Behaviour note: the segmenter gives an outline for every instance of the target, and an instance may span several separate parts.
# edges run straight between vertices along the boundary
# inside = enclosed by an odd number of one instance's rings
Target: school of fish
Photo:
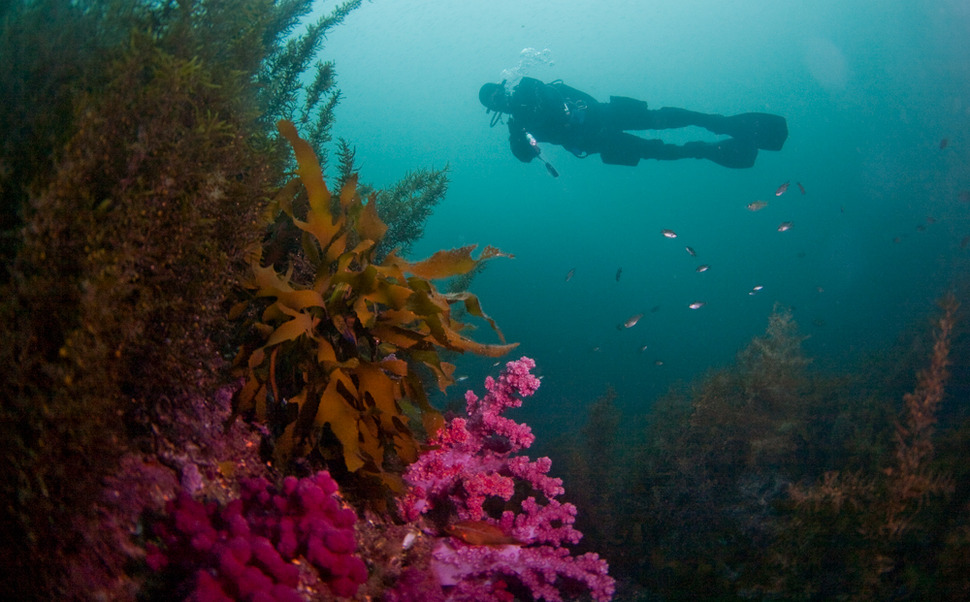
[[[460,538],[476,539],[481,538],[489,541],[489,545],[493,541],[506,543],[501,535],[489,532],[487,537],[482,537],[481,531],[487,531],[483,525],[461,525],[452,527],[456,532],[451,533]],[[618,330],[630,329],[639,324],[645,313],[635,313],[616,325]],[[770,206],[768,201],[758,199],[747,203],[744,207],[751,212],[758,212]],[[789,190],[791,179],[777,186],[774,192],[774,197],[781,197]],[[687,308],[691,310],[698,310],[706,306],[707,302],[703,300],[695,300],[687,303]],[[659,231],[663,237],[669,239],[678,239],[678,234],[674,229],[664,228]],[[786,232],[792,229],[794,222],[790,220],[784,220],[775,228],[780,232]],[[748,296],[755,296],[766,288],[761,284],[756,284],[748,292]],[[695,273],[705,273],[711,268],[711,264],[700,264],[695,267]],[[572,281],[576,273],[576,267],[569,269],[565,277],[566,282]],[[697,258],[698,254],[694,247],[687,245],[683,248],[692,257]],[[796,186],[802,196],[807,194],[805,187],[800,181],[794,181]],[[623,267],[618,267],[615,273],[615,281],[620,283]],[[637,347],[639,353],[644,353],[648,348],[648,344],[642,344]],[[650,313],[657,313],[662,306],[655,305],[650,309]],[[655,359],[654,364],[659,367],[664,365],[663,359]],[[961,243],[965,246],[970,245],[970,235]],[[966,202],[970,202],[970,192],[964,193],[967,198]],[[601,347],[597,346],[592,348],[594,352],[599,351]],[[927,223],[933,223],[933,218],[929,217]],[[945,141],[940,147],[945,149]]]

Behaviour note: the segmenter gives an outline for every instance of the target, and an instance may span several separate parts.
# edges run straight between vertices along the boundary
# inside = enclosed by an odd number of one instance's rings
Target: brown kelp
[[[468,313],[489,321],[501,339],[501,332],[481,310],[478,299],[470,293],[444,294],[437,291],[431,281],[467,273],[489,258],[504,255],[490,246],[473,258],[474,246],[439,252],[424,261],[409,262],[391,252],[379,263],[374,256],[388,228],[378,216],[377,195],[373,193],[366,203],[358,192],[356,176],[349,178],[337,195],[329,193],[312,146],[299,136],[292,122],[279,121],[278,128],[294,149],[300,175],[284,185],[269,208],[269,217],[292,223],[301,234],[299,245],[285,271],[263,263],[260,251],[254,254],[249,288],[260,311],[253,324],[261,334],[257,345],[244,349],[235,361],[246,380],[236,399],[236,412],[270,420],[281,431],[276,439],[274,457],[282,465],[315,450],[347,472],[375,475],[394,490],[399,489],[398,473],[386,469],[416,459],[418,442],[410,425],[409,408],[421,414],[425,433],[436,429],[441,415],[430,405],[418,369],[428,369],[441,389],[452,383],[453,365],[441,360],[437,349],[500,356],[515,345],[478,343],[461,334],[466,325],[452,318],[451,305],[460,302]],[[339,453],[335,458],[326,442],[335,440]]]

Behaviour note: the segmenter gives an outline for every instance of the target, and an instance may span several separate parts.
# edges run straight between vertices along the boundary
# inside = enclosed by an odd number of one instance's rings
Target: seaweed
[[[5,442],[0,487],[1,563],[8,569],[0,580],[0,590],[21,592],[24,598],[71,599],[74,555],[90,554],[103,478],[116,470],[120,457],[135,450],[151,454],[172,432],[174,416],[227,380],[235,326],[225,316],[247,268],[246,251],[264,236],[260,216],[274,187],[284,178],[284,148],[266,118],[288,110],[288,99],[301,97],[299,68],[310,67],[324,33],[360,2],[345,3],[305,35],[290,35],[312,1],[88,0],[67,3],[56,0],[25,0],[4,5],[0,27],[0,52],[8,59],[0,68],[0,87],[7,93],[0,117],[0,256],[5,268],[0,280],[0,359],[5,367],[1,375],[0,436]],[[337,92],[323,80],[305,113],[323,127],[319,111]],[[274,75],[283,54],[290,78],[269,90],[260,82]]]
[[[277,430],[274,458],[281,467],[314,451],[337,465],[336,474],[359,473],[377,477],[393,491],[400,491],[399,467],[415,460],[419,443],[410,424],[409,409],[421,416],[423,432],[432,433],[441,422],[441,416],[430,404],[418,371],[429,370],[442,390],[451,383],[454,366],[441,360],[438,349],[497,357],[512,349],[516,344],[481,344],[461,334],[466,325],[452,318],[451,305],[461,302],[468,313],[488,321],[504,342],[498,327],[482,311],[478,299],[469,293],[443,294],[430,281],[471,272],[485,260],[505,254],[490,246],[474,257],[474,246],[441,251],[424,260],[411,263],[392,252],[379,261],[375,255],[388,229],[379,217],[378,194],[371,194],[366,203],[358,190],[356,174],[351,176],[336,195],[329,192],[311,143],[299,136],[293,122],[280,120],[277,127],[295,150],[298,177],[282,185],[271,206],[266,219],[289,221],[301,234],[290,265],[284,270],[264,264],[262,250],[256,250],[252,259],[251,300],[236,308],[236,313],[246,315],[246,305],[257,304],[262,310],[253,325],[260,334],[258,346],[243,348],[235,362],[246,383],[235,398],[235,412],[270,421]]]
[[[807,369],[813,363],[801,352],[802,337],[790,312],[776,305],[764,336],[756,337],[738,354],[734,365],[711,372],[691,386],[673,390],[645,416],[649,425],[626,445],[624,434],[614,435],[617,420],[602,400],[592,406],[586,428],[565,438],[569,448],[560,451],[571,470],[562,476],[582,515],[594,517],[585,542],[604,553],[629,598],[657,596],[666,599],[965,599],[970,589],[966,571],[970,536],[966,510],[970,507],[970,473],[965,461],[970,444],[970,429],[959,394],[946,393],[950,373],[965,361],[967,340],[959,335],[958,302],[951,294],[943,298],[932,341],[926,345],[917,338],[912,350],[895,349],[877,362],[868,357],[852,373],[843,366],[834,375]],[[914,378],[915,361],[929,362]],[[897,374],[909,371],[909,382],[901,383]]]

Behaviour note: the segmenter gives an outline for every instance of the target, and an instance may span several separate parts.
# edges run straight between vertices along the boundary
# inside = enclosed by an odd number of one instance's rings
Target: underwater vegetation
[[[340,3],[297,35],[294,31],[312,8],[311,0],[268,1],[23,0],[0,4],[0,83],[5,102],[0,114],[0,257],[0,363],[0,436],[4,441],[0,485],[1,591],[37,599],[83,599],[73,567],[78,556],[95,554],[104,518],[103,482],[138,454],[147,458],[134,463],[153,476],[184,469],[174,450],[198,450],[211,443],[200,439],[201,423],[212,418],[214,392],[231,378],[231,356],[238,350],[240,326],[227,318],[250,275],[250,252],[267,235],[263,218],[271,197],[288,176],[287,146],[274,127],[282,117],[295,119],[323,158],[338,93],[333,64],[314,60],[327,31],[360,4],[360,0]],[[433,205],[445,192],[445,179],[433,177],[425,201]],[[419,219],[399,229],[402,244],[421,234]],[[114,560],[102,558],[100,571],[117,570]],[[200,421],[192,434],[189,416]]]
[[[441,416],[430,404],[417,366],[425,368],[443,391],[453,380],[454,366],[441,360],[437,348],[498,357],[516,346],[477,343],[460,333],[466,326],[451,316],[451,304],[462,303],[468,313],[487,320],[501,337],[496,325],[482,312],[478,299],[470,293],[439,293],[430,281],[468,273],[489,258],[504,255],[488,246],[475,259],[473,246],[439,252],[424,261],[410,262],[391,252],[378,263],[375,253],[388,228],[379,218],[376,193],[364,204],[352,176],[337,195],[330,195],[310,143],[300,138],[291,122],[279,121],[280,132],[291,143],[297,158],[299,178],[284,185],[268,210],[272,214],[280,212],[304,234],[299,255],[284,274],[262,264],[259,252],[253,260],[253,277],[247,284],[257,300],[269,299],[254,326],[266,336],[259,347],[245,350],[236,360],[247,380],[237,396],[237,412],[272,422],[283,431],[276,437],[274,457],[280,467],[326,445],[325,427],[341,449],[342,468],[351,473],[363,471],[379,477],[392,491],[401,492],[398,467],[416,461],[419,444],[404,406],[412,408],[423,418],[422,432],[432,433],[440,426]]]
[[[29,560],[56,541],[70,540],[76,512],[86,513],[101,480],[135,437],[151,437],[153,419],[182,398],[210,386],[217,371],[212,362],[226,342],[225,305],[242,263],[242,250],[260,237],[255,221],[272,164],[254,154],[253,147],[263,144],[237,109],[232,80],[218,79],[198,61],[167,54],[135,35],[126,54],[111,62],[104,88],[77,99],[81,107],[50,181],[32,183],[38,190],[21,209],[25,220],[1,306],[4,374],[3,422],[5,446],[3,496],[17,502],[4,516],[4,529],[35,552],[15,554],[8,566],[21,566],[25,575],[44,566]]]
[[[618,598],[658,595],[663,599],[838,599],[959,600],[967,597],[969,480],[962,458],[966,457],[970,427],[966,412],[950,398],[950,411],[941,414],[956,339],[960,355],[966,354],[966,341],[957,334],[961,320],[956,296],[942,298],[931,345],[926,347],[915,384],[894,382],[901,367],[884,361],[863,366],[861,375],[814,373],[801,350],[801,337],[790,311],[776,307],[766,332],[741,351],[734,366],[712,372],[686,390],[673,392],[646,415],[646,427],[634,436],[620,432],[609,394],[591,407],[589,423],[572,447],[553,454],[578,513],[589,545],[610,561],[613,576],[618,579]],[[575,451],[592,450],[589,442],[607,440],[623,442],[607,448],[593,467]],[[898,363],[906,354],[896,353],[888,359]],[[581,519],[594,516],[592,529]]]
[[[0,596],[27,600],[182,599],[191,596],[322,598],[335,595],[406,600],[610,598],[616,581],[620,600],[646,592],[667,599],[966,599],[970,594],[970,470],[966,465],[970,428],[946,392],[950,361],[967,353],[958,303],[946,299],[917,383],[899,378],[914,366],[869,365],[864,378],[813,372],[791,313],[779,309],[735,363],[661,402],[632,441],[618,435],[623,421],[609,393],[593,405],[590,421],[556,462],[516,455],[533,442],[527,427],[498,415],[537,385],[527,361],[512,362],[484,398],[466,396],[468,415],[448,419],[430,402],[435,390],[452,385],[454,354],[496,356],[510,350],[467,284],[499,250],[464,247],[413,261],[407,253],[447,188],[447,169],[415,170],[384,190],[375,190],[359,177],[351,142],[330,140],[334,108],[340,100],[334,64],[315,59],[326,34],[361,3],[344,1],[297,33],[313,4],[308,0],[25,0],[0,3],[0,248],[0,439]],[[476,322],[490,324],[495,344],[468,335]]]

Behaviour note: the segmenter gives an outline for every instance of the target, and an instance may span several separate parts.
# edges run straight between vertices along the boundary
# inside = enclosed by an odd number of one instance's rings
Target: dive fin
[[[744,113],[719,119],[716,128],[709,128],[716,133],[727,135],[752,145],[759,149],[775,151],[781,150],[788,136],[787,122],[782,116],[764,113]]]

